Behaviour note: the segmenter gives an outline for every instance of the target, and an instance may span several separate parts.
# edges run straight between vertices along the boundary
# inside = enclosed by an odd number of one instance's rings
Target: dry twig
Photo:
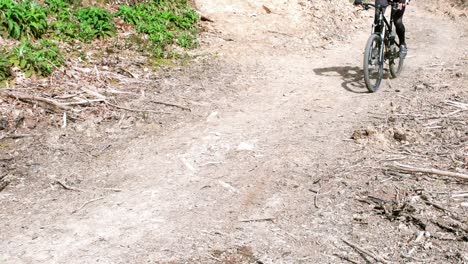
[[[83,87],[79,88],[84,92],[99,99],[107,99],[107,97],[94,90]]]
[[[54,100],[46,98],[34,96],[16,94],[5,92],[0,92],[0,94],[2,94],[8,97],[16,99],[25,102],[29,103],[40,102],[48,104],[52,106],[61,110],[70,110],[70,108]]]
[[[422,168],[396,163],[388,168],[393,169],[405,172],[414,172],[425,173],[444,176],[460,179],[464,180],[468,180],[468,175],[460,173],[453,172],[440,170],[431,168]]]
[[[84,100],[75,102],[65,103],[62,105],[68,106],[85,105],[89,105],[93,103],[104,102],[105,102],[105,99],[96,99],[86,100],[86,99]]]
[[[9,184],[9,182],[7,181],[3,181],[1,182],[0,183],[0,192],[4,190],[2,189],[5,189]]]
[[[179,108],[183,110],[185,110],[191,112],[192,110],[190,108],[183,106],[171,103],[162,102],[160,101],[151,100],[152,103],[159,104],[167,106]]]
[[[239,222],[252,222],[269,221],[273,221],[277,218],[273,217],[263,217],[265,218],[260,218],[244,219],[240,219]]]
[[[28,134],[5,134],[7,135],[2,135],[0,136],[0,140],[7,139],[17,139],[26,137],[30,137],[34,135]]]
[[[66,190],[82,192],[85,192],[85,190],[70,186],[66,184],[59,180],[55,180],[54,183],[57,184]]]
[[[383,258],[372,253],[366,250],[361,247],[350,242],[344,239],[342,239],[345,243],[359,252],[364,254],[370,257],[371,257],[379,262],[386,264],[390,263],[384,259]]]
[[[356,261],[355,261],[350,258],[349,257],[337,254],[335,254],[333,255],[343,260],[345,260],[351,263],[356,264],[360,264]]]
[[[88,201],[82,204],[83,205],[78,208],[72,211],[71,214],[73,214],[84,208],[85,206],[93,202],[97,202],[96,201],[104,199],[106,197],[98,197],[100,198],[96,198]]]
[[[104,101],[107,105],[120,109],[132,112],[145,112],[149,113],[164,114],[172,114],[170,113],[159,111],[150,110],[138,109],[134,109],[121,106],[113,104],[107,101]]]

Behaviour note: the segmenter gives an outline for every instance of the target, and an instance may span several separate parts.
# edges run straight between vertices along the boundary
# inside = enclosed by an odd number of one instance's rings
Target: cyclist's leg
[[[405,27],[403,23],[403,16],[405,11],[405,7],[404,7],[400,10],[395,10],[393,14],[393,18],[396,30],[396,32],[399,38],[400,42],[400,44],[406,44],[405,37]]]
[[[398,36],[400,44],[400,56],[404,58],[407,54],[407,48],[405,36],[405,27],[403,23],[403,16],[405,12],[405,7],[403,6],[401,10],[397,10],[393,12],[393,18],[396,30],[396,32]]]

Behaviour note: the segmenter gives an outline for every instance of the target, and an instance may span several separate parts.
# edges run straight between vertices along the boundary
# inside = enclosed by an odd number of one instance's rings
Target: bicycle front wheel
[[[381,54],[383,49],[381,36],[374,34],[368,39],[366,46],[364,54],[364,62],[363,66],[364,74],[364,78],[366,86],[369,92],[376,92],[380,86],[383,76],[383,63]]]

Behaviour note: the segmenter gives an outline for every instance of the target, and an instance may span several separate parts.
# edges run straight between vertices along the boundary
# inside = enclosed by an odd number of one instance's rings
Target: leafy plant
[[[116,15],[117,16],[121,17],[122,19],[128,23],[135,25],[138,23],[140,17],[142,16],[141,11],[139,13],[133,5],[132,7],[125,5],[121,5]]]
[[[11,0],[0,0],[0,30],[3,34],[15,39],[19,39],[23,37],[29,37],[40,38],[47,30],[48,25],[47,22],[46,9],[32,0],[21,0],[16,3]]]
[[[60,66],[65,62],[58,48],[54,43],[49,40],[41,40],[39,44],[34,44],[27,40],[23,40],[19,45],[13,48],[12,53],[15,57],[11,61],[15,66],[20,67],[27,77],[34,75],[43,76],[47,76],[51,74],[55,68]]]
[[[48,7],[48,11],[53,14],[58,13],[70,7],[71,1],[69,0],[45,0],[44,2]]]
[[[10,70],[12,65],[10,61],[9,62],[8,54],[5,50],[1,50],[0,53],[0,84],[11,77],[11,73]]]
[[[177,45],[183,48],[192,48],[197,44],[196,35],[197,31],[196,24],[199,19],[198,15],[188,4],[188,0],[152,0],[132,5],[121,5],[117,13],[113,14],[102,8],[93,6],[89,7],[81,7],[81,1],[71,0],[0,0],[0,35],[22,41],[10,51],[0,53],[0,82],[10,78],[10,71],[13,65],[19,67],[28,76],[36,75],[41,76],[46,76],[51,74],[55,68],[63,64],[64,60],[59,49],[50,39],[57,39],[61,41],[80,40],[84,42],[90,42],[97,38],[104,38],[114,35],[116,31],[113,18],[118,16],[128,23],[132,24],[140,35],[135,36],[135,40],[129,40],[133,45],[137,44],[140,51],[150,51],[157,58],[177,58],[178,54],[170,47]]]
[[[108,11],[101,8],[95,7],[86,7],[79,10],[76,15],[77,19],[80,23],[79,27],[81,32],[79,38],[84,41],[89,41],[95,37],[102,38],[112,36],[116,31],[112,15]]]
[[[183,0],[170,1],[168,0],[154,0],[149,2],[137,4],[131,6],[121,5],[118,11],[115,15],[120,17],[126,22],[135,25],[137,32],[147,35],[152,44],[149,48],[156,57],[168,56],[167,50],[169,46],[175,44],[185,48],[190,48],[196,45],[196,30],[195,25],[199,18],[196,12],[188,6],[187,1]]]
[[[195,46],[196,45],[196,41],[193,36],[189,34],[183,33],[178,36],[177,44],[181,47],[186,48],[191,48]]]
[[[60,21],[56,21],[51,24],[51,29],[53,30],[54,34],[58,36],[63,40],[68,40],[75,39],[77,36],[79,29],[79,28],[78,24],[73,22],[69,20],[58,20]]]

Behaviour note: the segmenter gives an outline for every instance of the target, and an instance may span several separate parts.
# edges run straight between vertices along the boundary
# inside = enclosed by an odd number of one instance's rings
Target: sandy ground
[[[81,132],[51,131],[42,144],[50,149],[42,151],[44,156],[28,162],[27,174],[0,192],[1,202],[0,262],[5,263],[326,263],[365,262],[343,240],[373,248],[389,263],[418,261],[410,258],[403,260],[400,253],[403,234],[385,230],[398,227],[381,219],[380,228],[368,229],[356,221],[355,197],[361,190],[372,190],[372,176],[352,170],[352,162],[367,157],[359,151],[364,147],[349,139],[354,130],[371,122],[372,115],[389,111],[393,105],[419,94],[413,87],[424,79],[421,69],[466,60],[468,37],[466,27],[425,11],[416,5],[408,9],[407,23],[410,52],[405,70],[401,78],[385,82],[378,93],[368,94],[362,82],[361,64],[364,45],[369,35],[368,28],[361,25],[338,42],[314,43],[307,35],[307,21],[303,16],[304,6],[295,1],[281,2],[233,0],[211,1],[200,0],[195,2],[199,10],[214,20],[204,35],[203,44],[196,54],[215,54],[218,61],[203,68],[205,79],[188,78],[190,87],[202,87],[213,94],[204,101],[193,102],[193,117],[178,119],[169,127],[154,125],[135,126],[125,133],[135,135],[122,140],[112,130],[97,137],[88,130]],[[461,242],[452,248],[460,255],[459,260],[434,258],[432,263],[467,263],[466,242]],[[70,151],[70,144],[85,158],[57,154],[61,147]],[[53,182],[59,180],[77,190],[67,190]],[[273,13],[268,14],[261,5],[269,7]],[[431,257],[444,254],[431,251]],[[460,208],[462,216],[466,216],[466,209]],[[454,89],[462,89],[459,80]],[[466,78],[461,79],[466,89]]]

